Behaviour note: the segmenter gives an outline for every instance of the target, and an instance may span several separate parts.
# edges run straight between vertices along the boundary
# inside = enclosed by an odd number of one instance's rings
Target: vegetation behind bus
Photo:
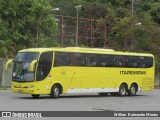
[[[51,12],[51,8],[60,7],[60,11],[54,13],[57,14],[71,16],[76,16],[76,11],[74,7],[76,5],[82,5],[82,10],[79,11],[79,17],[90,18],[97,19],[97,23],[102,27],[98,28],[99,29],[103,28],[103,26],[106,26],[108,31],[110,31],[110,34],[108,38],[110,42],[107,47],[113,48],[117,50],[122,50],[124,47],[124,39],[126,39],[129,46],[127,47],[126,51],[131,51],[130,46],[133,34],[135,42],[134,47],[134,51],[139,52],[146,52],[151,53],[157,56],[155,60],[156,60],[156,70],[159,71],[160,69],[159,64],[160,42],[159,40],[160,36],[160,32],[159,24],[160,26],[159,9],[160,7],[159,0],[139,0],[134,3],[135,12],[133,18],[130,11],[131,5],[131,1],[110,0],[106,1],[98,0],[93,1],[81,0],[76,1],[74,0],[68,1],[64,0],[58,1],[60,0],[47,0],[43,1],[35,0],[1,0],[0,7],[1,14],[0,15],[0,26],[1,24],[0,33],[0,39],[0,56],[4,59],[12,57],[15,57],[16,53],[21,49],[33,47],[38,47],[61,46],[57,41],[59,41],[55,35],[57,29],[57,25]],[[132,31],[130,26],[134,23],[138,23],[140,22],[143,24],[140,26],[134,26]],[[101,44],[102,40],[99,40],[99,42],[95,43],[95,47]],[[79,31],[79,35],[84,34],[83,32]],[[66,24],[74,21],[68,20]],[[64,46],[71,46],[71,44],[69,43]],[[88,47],[88,44],[81,45]],[[75,43],[74,40],[70,39]],[[103,34],[102,32],[98,34]]]

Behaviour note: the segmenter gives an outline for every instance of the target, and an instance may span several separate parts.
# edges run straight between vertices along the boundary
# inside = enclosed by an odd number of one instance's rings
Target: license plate
[[[18,90],[19,93],[22,93],[22,90]]]

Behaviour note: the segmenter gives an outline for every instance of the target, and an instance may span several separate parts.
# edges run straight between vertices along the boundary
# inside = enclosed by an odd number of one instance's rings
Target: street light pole
[[[76,33],[76,46],[78,46],[78,32],[79,20],[78,21],[79,15],[79,10],[81,9],[81,5],[77,6],[75,6],[75,7],[77,11],[77,20]]]
[[[124,36],[124,48],[123,48],[123,51],[126,51],[127,50],[127,39],[126,38],[127,38],[127,32],[124,33],[123,36]],[[142,24],[141,22],[139,22],[135,24],[132,24],[133,26],[141,26]],[[133,42],[134,42],[135,45],[135,41],[132,41],[131,50],[133,50]],[[132,33],[133,33],[133,30]],[[131,36],[134,37],[134,36]],[[133,34],[132,34],[133,35]],[[132,39],[133,40],[133,39]]]
[[[57,8],[54,8],[53,7],[52,12],[55,11],[59,11],[61,9]],[[57,27],[58,25],[59,19],[55,18],[55,17],[54,15],[54,19],[56,22]],[[58,32],[57,35],[57,41],[55,38],[55,43],[57,43],[58,37]]]
[[[134,0],[132,0],[132,16],[133,18],[134,6]]]
[[[133,19],[134,15],[134,12],[133,14],[134,10],[134,0],[131,1],[132,3],[131,2],[132,6],[132,12],[131,10],[132,14],[132,37],[131,50],[133,50],[134,46],[134,37],[133,28],[133,24],[134,20],[133,22],[134,18]]]

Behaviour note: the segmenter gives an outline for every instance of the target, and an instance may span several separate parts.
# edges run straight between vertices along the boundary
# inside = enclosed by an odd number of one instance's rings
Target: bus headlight
[[[25,88],[34,88],[34,85],[28,85],[30,86],[26,86]]]

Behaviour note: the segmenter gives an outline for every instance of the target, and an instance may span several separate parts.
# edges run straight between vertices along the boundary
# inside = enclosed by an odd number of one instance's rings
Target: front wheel
[[[56,99],[57,98],[59,97],[60,93],[60,89],[58,85],[54,85],[51,90],[51,97]]]
[[[123,84],[122,84],[119,89],[119,95],[122,96],[126,96],[127,92],[127,86]]]

